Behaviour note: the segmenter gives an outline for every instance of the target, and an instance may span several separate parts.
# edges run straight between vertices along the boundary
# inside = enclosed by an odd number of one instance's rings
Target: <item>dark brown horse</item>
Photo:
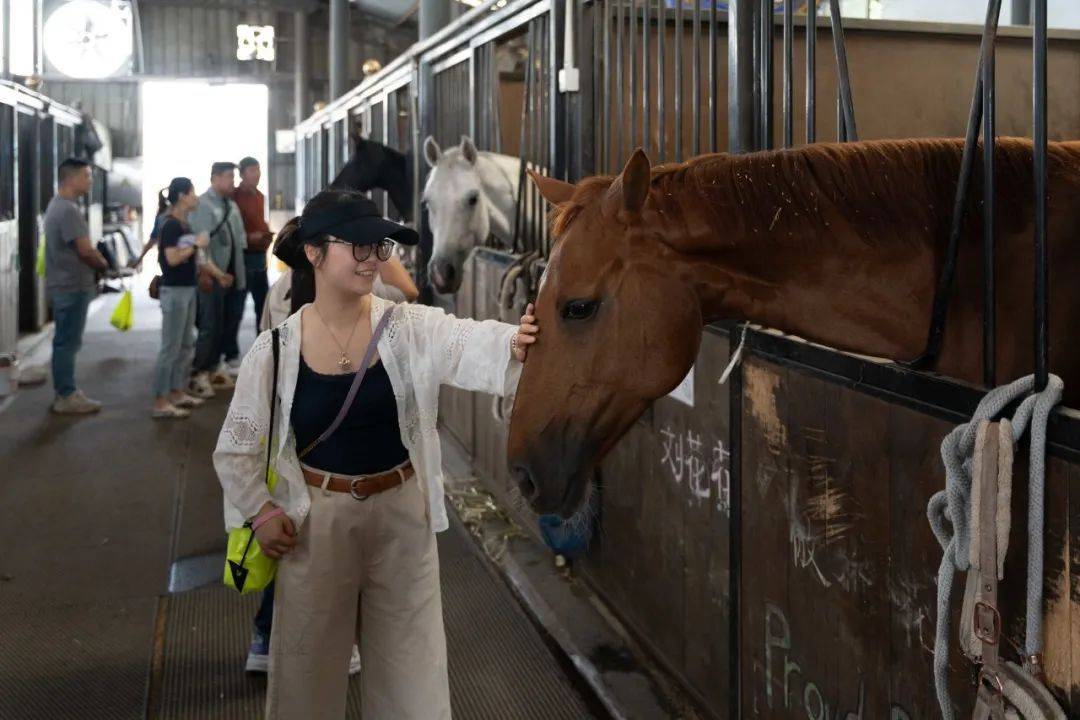
[[[510,465],[525,496],[536,511],[571,515],[584,498],[591,471],[651,402],[674,389],[696,359],[703,324],[722,319],[747,319],[847,351],[899,360],[912,359],[923,351],[936,281],[945,252],[963,142],[952,140],[905,140],[810,146],[795,150],[742,155],[717,154],[654,169],[639,150],[618,177],[592,177],[575,186],[548,178],[534,177],[546,199],[555,205],[552,231],[557,241],[536,301],[541,334],[524,369],[511,422],[508,451]],[[1033,365],[1032,146],[1028,140],[1003,139],[997,149],[997,363],[999,383],[1030,372]],[[1068,405],[1080,400],[1080,355],[1067,340],[1080,315],[1080,230],[1080,143],[1053,143],[1049,149],[1048,241],[1051,270],[1051,369],[1064,378]],[[959,252],[959,267],[937,372],[977,385],[981,375],[981,187],[977,172]]]

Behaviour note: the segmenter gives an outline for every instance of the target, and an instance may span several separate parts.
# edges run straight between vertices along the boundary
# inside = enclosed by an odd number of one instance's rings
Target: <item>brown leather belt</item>
[[[367,499],[371,496],[399,486],[411,478],[414,474],[414,469],[410,461],[392,470],[384,473],[369,475],[349,477],[331,475],[325,487],[330,491],[349,494],[356,499],[361,501]],[[326,475],[306,468],[301,468],[307,484],[321,489]]]

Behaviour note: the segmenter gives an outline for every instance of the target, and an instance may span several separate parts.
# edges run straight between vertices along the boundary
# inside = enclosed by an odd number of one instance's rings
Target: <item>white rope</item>
[[[958,426],[946,436],[941,445],[941,454],[946,473],[946,488],[934,494],[928,503],[927,514],[931,527],[944,552],[938,572],[936,636],[934,650],[934,678],[936,694],[944,720],[953,720],[953,712],[947,684],[950,598],[955,571],[968,571],[970,564],[969,551],[970,533],[968,512],[972,485],[971,466],[977,426],[981,420],[992,420],[1014,401],[1023,398],[1011,421],[1014,444],[1020,439],[1031,423],[1029,479],[1027,591],[1025,653],[1029,657],[1040,653],[1042,645],[1043,538],[1046,428],[1049,414],[1062,397],[1063,381],[1057,375],[1050,375],[1047,386],[1043,391],[1034,394],[1034,376],[1030,375],[990,391],[981,400],[970,422]]]
[[[732,355],[718,382],[722,385],[726,383],[730,375],[741,359],[745,343],[748,324],[744,323],[741,328],[741,331],[739,343],[735,351]]]

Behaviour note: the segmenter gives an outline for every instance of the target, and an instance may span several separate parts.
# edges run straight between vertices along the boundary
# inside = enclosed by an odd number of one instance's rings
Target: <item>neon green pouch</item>
[[[226,559],[223,576],[224,584],[243,594],[260,591],[266,588],[276,575],[277,561],[263,554],[251,526],[250,518],[244,525],[229,532]],[[272,494],[277,482],[278,477],[271,463],[275,410],[277,402],[278,366],[279,356],[279,334],[276,328],[272,332],[273,362],[274,363],[269,429],[267,441],[267,453],[265,477],[268,488]]]

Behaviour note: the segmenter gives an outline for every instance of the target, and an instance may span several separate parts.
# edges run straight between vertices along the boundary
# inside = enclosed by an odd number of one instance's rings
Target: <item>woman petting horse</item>
[[[419,240],[415,231],[382,218],[375,204],[357,193],[333,190],[321,192],[278,235],[275,252],[293,266],[309,266],[315,278],[316,296],[275,331],[262,333],[242,363],[233,398],[213,458],[226,497],[226,525],[233,529],[250,518],[261,550],[278,561],[266,709],[267,718],[345,717],[349,651],[360,623],[362,714],[368,718],[422,719],[451,717],[435,534],[449,526],[443,499],[440,444],[436,425],[439,387],[443,384],[500,395],[511,391],[537,329],[527,315],[520,326],[453,318],[434,308],[390,303],[370,294],[379,266],[389,258],[395,241],[413,245]],[[263,462],[270,442],[278,481],[271,492],[266,485]],[[280,408],[275,426],[270,428],[271,402]]]
[[[898,360],[915,359],[926,341],[936,281],[945,257],[963,142],[928,139],[813,145],[794,150],[743,155],[710,155],[653,170],[643,152],[637,150],[618,177],[595,177],[575,185],[535,176],[543,196],[556,206],[552,226],[556,244],[539,291],[535,313],[546,332],[521,380],[509,432],[508,459],[524,496],[538,512],[571,515],[581,506],[592,470],[651,402],[677,387],[696,359],[703,324],[722,319],[746,319],[848,351]],[[996,148],[998,227],[996,262],[997,366],[1002,382],[1032,371],[1033,221],[1032,144],[1021,139],[1000,139]],[[1064,331],[1080,321],[1080,284],[1070,278],[1080,266],[1080,142],[1050,144],[1048,164],[1048,253],[1055,274],[1049,324]],[[937,372],[974,384],[980,383],[982,318],[981,209],[978,177],[967,207],[955,286]],[[1065,380],[1065,402],[1075,407],[1080,399],[1080,354],[1061,340],[1050,348],[1050,367]]]

